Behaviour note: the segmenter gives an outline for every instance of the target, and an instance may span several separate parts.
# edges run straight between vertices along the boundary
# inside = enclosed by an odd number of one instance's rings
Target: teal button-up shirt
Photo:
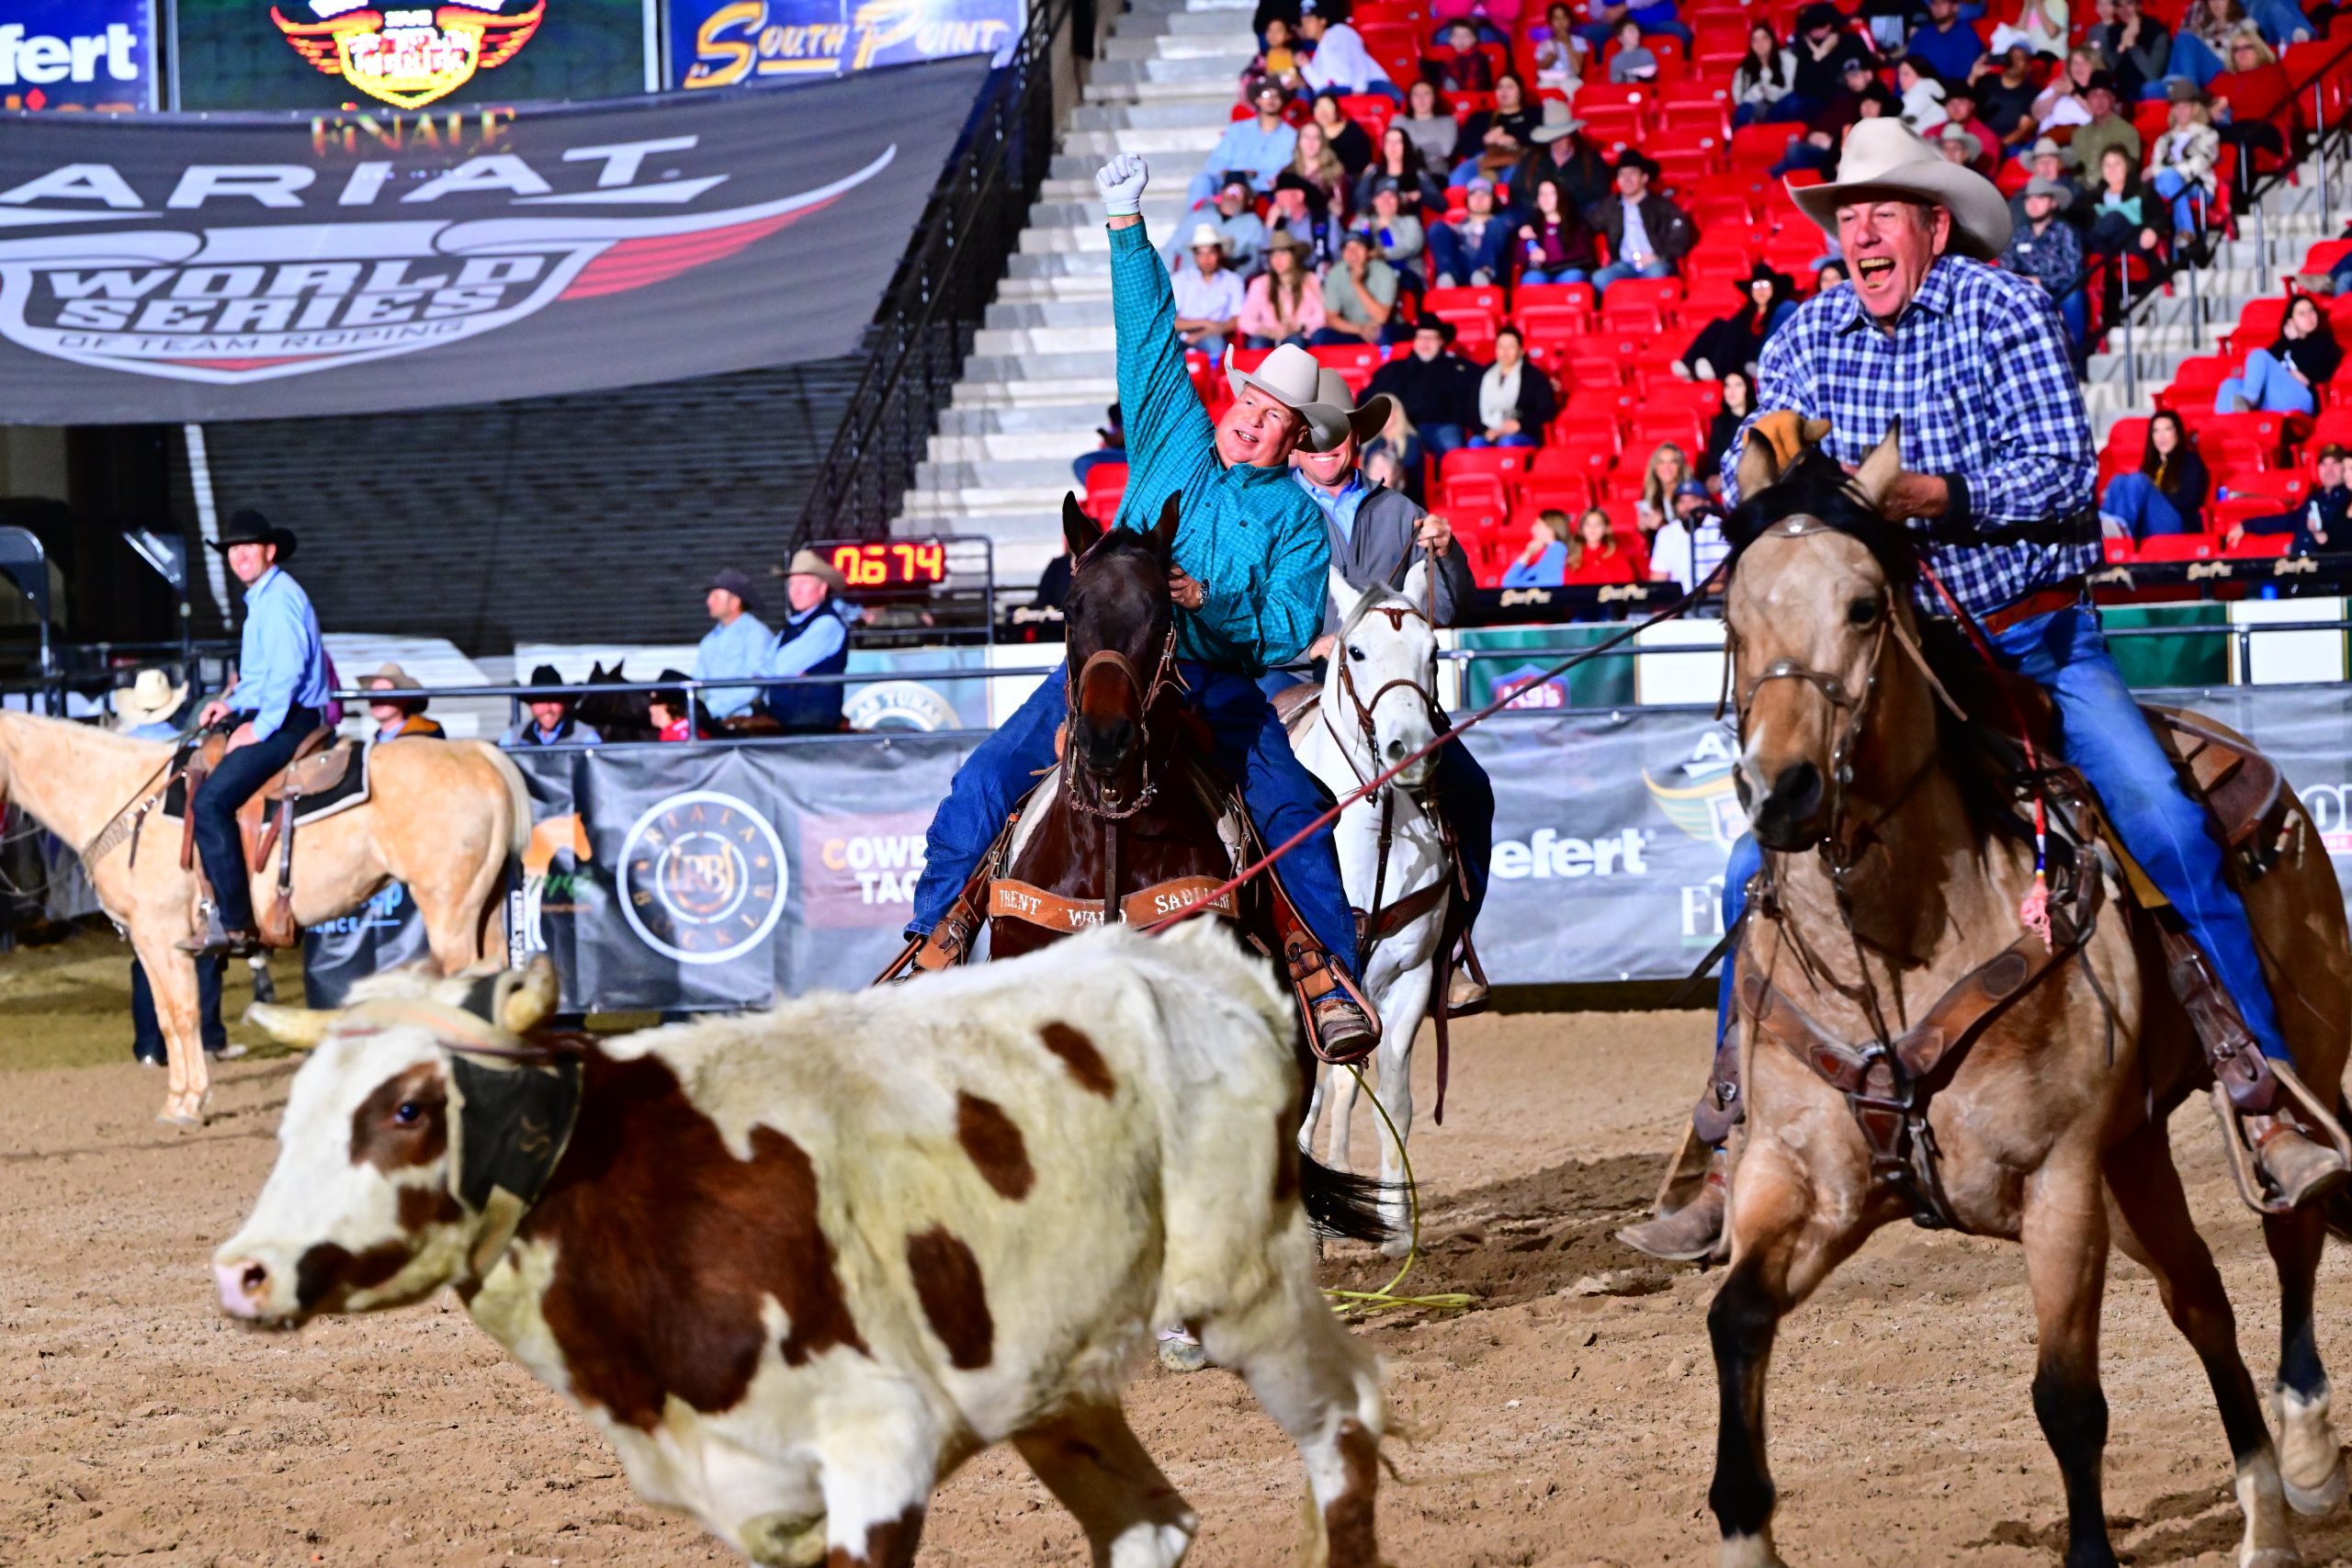
[[[1202,609],[1176,612],[1180,654],[1213,667],[1252,676],[1296,660],[1320,628],[1331,551],[1323,512],[1291,479],[1288,468],[1227,468],[1215,452],[1215,426],[1192,387],[1181,342],[1176,338],[1170,278],[1139,222],[1110,231],[1119,396],[1125,413],[1129,479],[1117,517],[1118,525],[1148,532],[1169,494],[1182,491],[1181,523],[1174,548],[1175,563],[1204,586]]]

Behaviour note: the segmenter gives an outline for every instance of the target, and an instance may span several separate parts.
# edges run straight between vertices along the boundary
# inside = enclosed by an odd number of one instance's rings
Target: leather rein
[[[1742,1012],[1844,1098],[1868,1148],[1873,1181],[1887,1185],[1908,1201],[1917,1224],[1964,1231],[1943,1189],[1928,1111],[1929,1098],[2004,1011],[2081,950],[2091,935],[2102,894],[2101,878],[2079,865],[2064,896],[2051,897],[2048,938],[2030,927],[1998,953],[1962,976],[1900,1034],[1890,1030],[1854,919],[1851,874],[1880,827],[1900,812],[1938,761],[1931,750],[1883,807],[1864,821],[1849,814],[1854,755],[1867,735],[1888,643],[1892,640],[1915,662],[1943,705],[1961,713],[1905,628],[1890,589],[1882,594],[1862,689],[1853,693],[1840,677],[1784,658],[1772,661],[1737,694],[1741,729],[1756,694],[1773,681],[1796,680],[1813,686],[1832,711],[1845,716],[1832,746],[1826,826],[1815,847],[1828,874],[1860,981],[1850,987],[1838,980],[1794,928],[1776,897],[1769,857],[1752,892],[1751,908],[1773,924],[1807,974],[1859,1006],[1871,1023],[1871,1038],[1859,1044],[1840,1039],[1792,1001],[1768,973],[1751,969],[1740,978],[1736,997]],[[1823,525],[1791,517],[1767,532],[1795,537]]]
[[[1439,878],[1392,904],[1385,902],[1389,854],[1395,840],[1395,783],[1375,790],[1381,803],[1374,886],[1361,940],[1363,957],[1379,942],[1430,912],[1453,886],[1452,869],[1457,859],[1451,830],[1441,812],[1423,807],[1441,827],[1442,854]],[[1375,709],[1392,692],[1405,691],[1420,704],[1435,733],[1445,728],[1443,715],[1430,691],[1412,677],[1398,677],[1381,684],[1368,700],[1362,696],[1343,648],[1336,650],[1340,689],[1351,705],[1364,750],[1377,769],[1378,752]],[[1372,789],[1372,779],[1357,762],[1356,755],[1318,701],[1318,717],[1361,787]],[[1408,615],[1435,627],[1434,619],[1418,607],[1401,603],[1368,606],[1364,613],[1386,615],[1393,628],[1401,632]]]

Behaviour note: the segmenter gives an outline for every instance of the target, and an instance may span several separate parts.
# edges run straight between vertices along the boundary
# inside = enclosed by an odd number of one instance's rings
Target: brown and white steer
[[[1008,1438],[1084,1528],[1097,1566],[1173,1568],[1186,1554],[1197,1520],[1136,1438],[1118,1400],[1159,1323],[1192,1325],[1216,1362],[1239,1371],[1306,1461],[1309,1563],[1376,1568],[1373,1503],[1385,1411],[1375,1359],[1340,1327],[1318,1291],[1295,1137],[1302,1100],[1289,998],[1210,921],[1159,939],[1102,930],[1029,957],[605,1041],[523,1037],[552,1001],[551,977],[382,976],[335,1014],[264,1009],[257,1018],[316,1050],[292,1080],[277,1162],[251,1217],[213,1262],[223,1309],[264,1325],[411,1303],[454,1284],[478,1325],[606,1433],[643,1497],[685,1510],[762,1564],[910,1565],[933,1487],[978,1450]]]

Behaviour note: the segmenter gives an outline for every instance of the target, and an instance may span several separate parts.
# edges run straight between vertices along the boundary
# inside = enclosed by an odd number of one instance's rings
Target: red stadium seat
[[[2148,562],[2174,562],[2212,559],[2221,553],[2222,542],[2217,536],[2201,533],[2152,536],[2141,541],[2137,547],[2136,559]]]
[[[1484,311],[1498,321],[1505,316],[1505,294],[1500,287],[1489,285],[1474,287],[1431,288],[1425,291],[1422,301],[1424,313],[1446,313],[1460,310],[1476,310]]]
[[[2292,544],[2293,536],[2290,534],[2246,534],[2236,544],[2226,547],[2224,553],[2229,558],[2267,558],[2286,557]]]
[[[1106,526],[1112,525],[1128,480],[1129,466],[1124,463],[1102,463],[1089,469],[1081,509],[1087,515]]]
[[[1528,470],[1535,448],[1500,447],[1461,447],[1446,454],[1442,461],[1441,473],[1445,481],[1474,477],[1488,477],[1506,486],[1515,483]]]
[[[2242,364],[2250,350],[2267,347],[2277,339],[2283,324],[2289,301],[2284,298],[2269,297],[2250,301],[2243,310],[2238,321],[2220,340],[2221,352]]]

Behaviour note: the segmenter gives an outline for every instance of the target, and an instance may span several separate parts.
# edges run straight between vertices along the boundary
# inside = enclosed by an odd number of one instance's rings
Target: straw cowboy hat
[[[800,576],[812,577],[825,582],[830,592],[836,593],[846,592],[848,586],[846,579],[831,562],[814,551],[804,547],[795,551],[787,565],[776,574],[786,579]]]
[[[1250,387],[1303,415],[1308,428],[1301,445],[1306,451],[1325,453],[1345,437],[1347,420],[1318,402],[1318,378],[1322,367],[1306,349],[1286,343],[1273,349],[1252,372],[1228,369],[1228,383],[1236,398]]]
[[[429,702],[423,698],[404,699],[393,696],[390,694],[421,690],[423,683],[396,662],[388,661],[359,682],[360,688],[371,693],[371,701],[392,704],[410,713],[423,713]]]
[[[1575,117],[1568,104],[1556,99],[1546,99],[1544,103],[1542,121],[1530,130],[1530,140],[1538,144],[1547,144],[1583,129],[1587,122]]]
[[[2007,244],[2013,226],[2007,203],[1990,180],[1970,169],[1948,161],[1899,120],[1883,117],[1859,121],[1844,141],[1837,183],[1787,189],[1797,207],[1830,237],[1837,237],[1836,209],[1861,193],[1898,195],[1926,200],[1945,209],[1951,219],[1951,252],[1989,262],[1998,256]]]
[[[184,683],[174,683],[166,671],[157,667],[141,670],[130,686],[115,690],[110,700],[118,729],[128,731],[151,723],[166,722],[186,704],[189,688]]]
[[[1386,394],[1375,394],[1361,405],[1356,404],[1347,381],[1337,372],[1325,367],[1318,371],[1316,401],[1309,406],[1313,416],[1351,432],[1359,443],[1368,441],[1385,429],[1392,414],[1392,399]]]
[[[1186,249],[1195,251],[1205,248],[1213,248],[1223,254],[1227,247],[1227,240],[1225,234],[1213,225],[1204,222],[1196,225],[1186,243]]]

